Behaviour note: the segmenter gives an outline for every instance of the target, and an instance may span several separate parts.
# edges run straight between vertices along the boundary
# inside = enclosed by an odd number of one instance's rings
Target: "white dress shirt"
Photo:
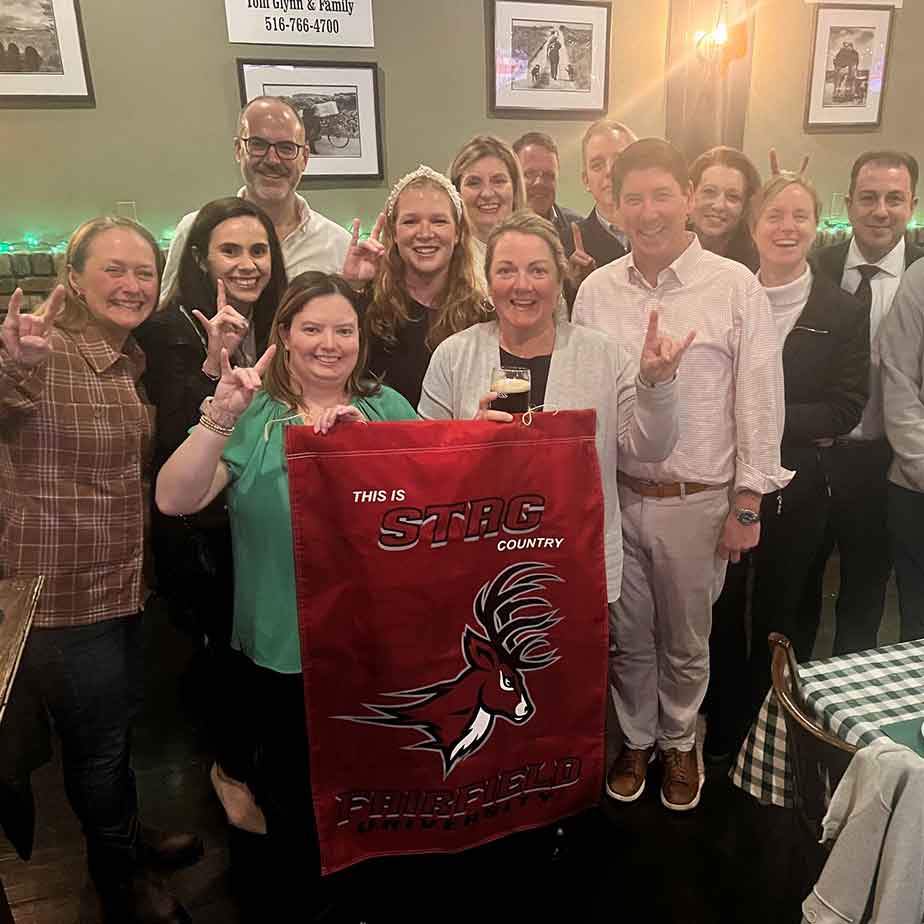
[[[306,200],[297,193],[295,197],[299,215],[299,223],[280,243],[287,277],[290,281],[303,272],[313,270],[328,273],[340,273],[351,238],[350,233],[320,213],[311,211]],[[178,224],[169,249],[161,289],[161,304],[166,301],[177,276],[181,255],[198,211],[185,215]],[[240,198],[244,198],[246,187],[234,194]]]
[[[745,266],[704,250],[694,234],[684,252],[658,276],[657,286],[651,287],[635,266],[633,252],[591,273],[579,289],[574,308],[573,321],[602,331],[623,345],[638,360],[651,310],[660,310],[659,330],[680,341],[693,329],[697,337],[682,360],[678,375],[680,436],[674,451],[663,463],[646,463],[624,455],[619,467],[634,477],[662,483],[687,482],[718,484],[733,482],[735,489],[765,494],[786,486],[793,474],[780,465],[780,443],[784,420],[783,370],[776,329],[767,297],[756,277]]]
[[[870,364],[870,396],[859,423],[847,437],[858,439],[881,439],[884,435],[879,338],[879,327],[889,311],[905,268],[905,240],[903,236],[892,250],[879,261],[872,264],[880,268],[880,272],[871,279],[870,338],[871,349]],[[861,275],[856,267],[869,264],[861,253],[854,237],[850,242],[840,287],[851,293],[855,292],[861,281]]]

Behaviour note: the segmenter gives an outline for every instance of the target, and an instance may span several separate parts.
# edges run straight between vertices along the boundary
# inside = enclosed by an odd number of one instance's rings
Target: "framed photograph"
[[[610,2],[552,2],[548,0],[490,0],[493,15],[490,31],[493,41],[489,54],[489,81],[492,112],[503,115],[519,113],[555,112],[580,118],[604,115],[607,109],[610,14]]]
[[[4,0],[0,14],[0,108],[35,108],[94,107],[95,103],[86,52],[78,0]]]
[[[352,179],[383,179],[383,167],[377,80],[377,64],[371,63],[317,62],[237,59],[242,105],[260,95],[285,96],[292,100],[301,114],[310,153],[303,180],[315,178]]]
[[[837,6],[823,5],[816,8],[814,36],[810,65],[805,120],[805,131],[877,129],[881,124],[882,101],[885,88],[893,12],[891,8],[871,6]]]

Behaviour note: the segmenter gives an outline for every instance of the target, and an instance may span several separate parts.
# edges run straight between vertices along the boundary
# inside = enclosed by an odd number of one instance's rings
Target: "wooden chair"
[[[785,722],[787,736],[787,751],[793,774],[795,807],[800,818],[815,841],[821,837],[821,824],[830,797],[847,768],[857,748],[841,740],[821,727],[808,711],[798,674],[796,658],[789,639],[778,633],[770,633],[768,640],[772,655],[772,686],[780,705]]]

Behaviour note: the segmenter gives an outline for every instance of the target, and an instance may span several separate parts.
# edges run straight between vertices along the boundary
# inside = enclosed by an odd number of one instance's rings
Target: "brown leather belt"
[[[618,482],[628,487],[636,493],[642,496],[659,498],[680,497],[705,491],[727,489],[728,484],[706,484],[690,482],[670,483],[657,483],[636,478],[620,470],[616,473]]]

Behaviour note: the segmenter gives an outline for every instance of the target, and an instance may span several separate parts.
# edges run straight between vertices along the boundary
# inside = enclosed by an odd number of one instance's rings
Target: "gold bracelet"
[[[205,429],[224,437],[231,437],[234,427],[224,427],[216,423],[204,414],[200,416],[199,424]]]

